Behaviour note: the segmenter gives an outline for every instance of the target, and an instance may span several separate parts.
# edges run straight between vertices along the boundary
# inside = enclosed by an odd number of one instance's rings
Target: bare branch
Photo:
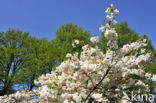
[[[89,98],[92,92],[95,92],[93,91],[97,89],[97,88],[102,82],[108,74],[111,68],[112,67],[109,67],[101,80],[100,80],[98,84],[96,84],[96,85],[90,92],[86,98],[85,101]]]

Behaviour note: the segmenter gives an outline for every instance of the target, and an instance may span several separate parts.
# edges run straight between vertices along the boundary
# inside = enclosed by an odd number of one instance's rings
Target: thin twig
[[[112,67],[109,67],[103,77],[99,82],[90,92],[86,98],[85,101],[89,98],[92,92],[97,89],[97,88],[105,78],[109,72],[111,68]]]

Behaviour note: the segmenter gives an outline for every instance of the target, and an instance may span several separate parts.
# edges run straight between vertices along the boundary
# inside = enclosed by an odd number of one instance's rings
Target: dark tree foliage
[[[19,73],[19,75],[17,75],[18,80],[17,83],[25,85],[27,89],[31,90],[35,87],[34,80],[38,78],[41,74],[50,73],[51,73],[52,68],[57,62],[57,53],[58,51],[56,47],[50,42],[49,42],[45,39],[38,39],[30,37],[27,43],[26,49],[27,47],[27,54],[26,56],[27,60],[25,62],[24,67]]]
[[[59,53],[58,58],[61,60],[59,60],[60,62],[63,61],[63,60],[67,53],[79,52],[80,49],[76,48],[78,49],[74,49],[72,46],[72,42],[74,42],[74,40],[84,41],[84,44],[89,42],[89,40],[90,32],[86,31],[85,31],[80,27],[79,27],[76,25],[68,24],[67,24],[60,26],[60,27],[56,32],[56,38],[52,41],[56,43],[54,44],[58,47],[59,51],[58,51]]]
[[[27,51],[25,47],[27,46],[25,45],[29,36],[27,32],[25,32],[10,30],[5,33],[3,32],[0,33],[0,95],[2,95],[13,92],[13,88],[12,87],[17,79],[15,77],[19,71],[23,68],[23,65],[25,61],[25,55]]]

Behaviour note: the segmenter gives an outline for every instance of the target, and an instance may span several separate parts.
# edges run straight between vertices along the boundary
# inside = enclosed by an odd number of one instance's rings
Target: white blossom
[[[116,25],[117,23],[117,21],[115,20],[113,20],[113,25]]]
[[[117,9],[115,9],[114,12],[115,15],[118,15],[119,14],[119,10]]]
[[[109,30],[108,29],[106,30],[104,36],[105,34],[105,37],[109,40],[117,40],[117,37],[118,35],[114,28],[113,28]]]
[[[110,4],[110,7],[114,8],[114,5],[112,4]]]
[[[67,53],[66,58],[69,58],[73,56],[69,53]]]
[[[75,43],[78,45],[79,44],[79,40],[75,40]]]
[[[99,41],[98,37],[94,36],[90,38],[90,41],[93,43],[98,43]]]
[[[156,75],[153,75],[152,80],[152,81],[156,81]]]
[[[108,14],[111,13],[111,9],[109,8],[107,8],[105,12]]]
[[[146,50],[145,49],[141,49],[141,52],[142,54],[145,53]]]
[[[101,26],[99,29],[100,32],[104,32],[105,28],[105,26]]]
[[[112,21],[114,19],[113,15],[107,15],[106,18],[110,21]]]
[[[73,45],[71,46],[76,47],[74,43],[71,44]]]
[[[146,72],[145,76],[147,79],[151,79],[152,75],[153,74],[147,73]]]
[[[148,41],[146,40],[148,39],[143,39],[144,42]]]

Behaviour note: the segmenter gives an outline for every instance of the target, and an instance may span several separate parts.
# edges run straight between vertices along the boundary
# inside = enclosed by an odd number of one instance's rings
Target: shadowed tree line
[[[30,36],[28,32],[24,32],[15,30],[9,30],[6,32],[0,32],[0,95],[2,95],[9,94],[14,92],[18,89],[26,89],[31,90],[36,87],[38,86],[34,85],[34,80],[40,76],[41,74],[50,73],[58,65],[63,61],[66,54],[70,52],[70,53],[79,52],[80,49],[74,48],[71,45],[74,40],[78,40],[83,41],[84,44],[89,43],[90,33],[89,31],[84,31],[83,28],[79,27],[76,25],[69,24],[65,24],[65,25],[60,26],[58,30],[56,30],[56,38],[50,41],[48,41],[45,39],[40,39]],[[139,37],[137,33],[133,30],[129,28],[127,22],[123,22],[118,25],[117,24],[116,30],[118,33],[118,39],[119,47],[121,47],[125,44],[138,40]],[[146,35],[143,36],[146,37],[148,41],[148,47],[147,45],[148,50],[152,52],[154,54],[154,58],[152,59],[152,63],[146,67],[146,71],[156,74],[155,51],[150,41]],[[106,38],[102,35],[100,39],[99,45],[101,50],[105,52],[107,48],[106,42],[107,44],[107,42]],[[151,88],[153,86],[152,82],[151,84]]]

